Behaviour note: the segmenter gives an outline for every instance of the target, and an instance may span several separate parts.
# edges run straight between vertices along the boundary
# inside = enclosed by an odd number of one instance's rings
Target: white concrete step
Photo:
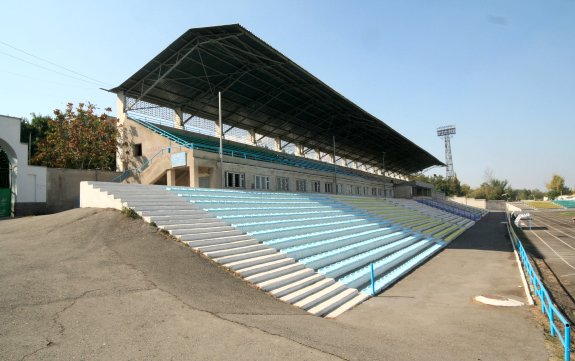
[[[165,226],[170,225],[195,224],[212,223],[223,223],[218,219],[213,217],[209,217],[209,215],[176,215],[172,216],[160,215],[153,216],[147,216],[142,218],[149,218],[155,222],[156,224]]]
[[[370,296],[360,291],[357,295],[333,310],[324,315],[325,318],[335,318],[354,307],[362,303],[366,300],[370,298]]]
[[[210,228],[215,226],[217,225],[224,226],[228,226],[230,225],[224,222],[213,222],[197,223],[193,223],[181,222],[183,223],[174,224],[170,224],[166,225],[164,224],[158,225],[163,228],[171,230],[192,229]]]
[[[280,259],[269,262],[259,264],[251,266],[244,268],[239,269],[236,271],[242,275],[242,276],[247,277],[251,275],[267,271],[273,269],[277,267],[281,267],[290,264],[292,264],[296,261],[292,258],[286,257]]]
[[[237,230],[233,227],[214,223],[213,225],[208,227],[202,228],[194,228],[174,229],[170,228],[172,227],[167,227],[167,229],[172,236],[180,235],[203,234],[208,233],[223,232],[234,231],[239,234],[244,233]]]
[[[351,299],[358,295],[358,290],[351,288],[347,288],[342,291],[334,296],[329,298],[322,302],[307,310],[310,313],[317,316],[322,316],[335,309],[342,305]]]
[[[335,283],[325,288],[318,292],[312,294],[294,303],[295,306],[307,310],[327,299],[341,292],[347,288],[347,286],[339,282],[335,282]]]
[[[304,269],[306,267],[302,264],[298,263],[292,263],[290,264],[281,266],[276,268],[251,275],[246,277],[246,281],[247,280],[256,284],[264,282],[273,279]]]
[[[219,250],[215,250],[207,252],[208,251],[202,250],[205,255],[211,258],[219,258],[227,256],[236,255],[265,249],[269,249],[269,247],[263,245],[258,243],[255,244],[247,245],[246,246],[234,247]]]
[[[256,285],[266,291],[270,291],[293,283],[310,276],[314,275],[315,273],[312,269],[304,268],[297,271],[286,274],[282,276],[264,281],[256,284]]]
[[[281,259],[288,258],[282,253],[277,252],[275,253],[269,254],[242,260],[230,262],[224,265],[229,268],[233,270],[238,270],[270,262]]]
[[[195,249],[199,247],[211,245],[222,244],[232,242],[245,240],[252,239],[249,235],[239,235],[237,236],[225,237],[209,239],[189,241],[183,240],[179,237],[178,238],[187,244],[191,247]]]
[[[167,205],[164,204],[160,205],[150,205],[134,206],[130,205],[130,207],[142,212],[147,211],[173,211],[184,210],[195,211],[199,213],[202,210],[199,210],[195,207],[193,207],[187,204],[181,204]]]
[[[230,249],[247,246],[252,245],[260,244],[257,240],[253,239],[247,239],[249,240],[244,240],[225,243],[218,244],[214,245],[209,245],[195,248],[205,253],[221,250]]]
[[[212,215],[202,210],[190,209],[167,210],[165,209],[147,210],[135,209],[141,216],[166,216],[170,217],[179,216],[201,215],[206,218],[215,218],[215,215]]]
[[[267,248],[266,249],[249,252],[243,253],[242,254],[226,256],[213,259],[216,261],[223,264],[226,264],[243,260],[246,260],[259,257],[260,256],[270,255],[278,253],[275,249]]]
[[[238,230],[226,230],[224,231],[218,231],[199,233],[194,233],[176,234],[175,236],[179,238],[183,241],[193,241],[204,240],[215,239],[233,236],[244,235],[244,233]]]
[[[294,303],[311,295],[335,283],[335,280],[331,278],[323,278],[317,282],[312,284],[285,295],[280,298],[283,301],[289,303]]]
[[[312,275],[294,282],[275,289],[270,290],[271,294],[278,298],[294,292],[308,286],[318,282],[324,278],[324,276],[316,273]]]

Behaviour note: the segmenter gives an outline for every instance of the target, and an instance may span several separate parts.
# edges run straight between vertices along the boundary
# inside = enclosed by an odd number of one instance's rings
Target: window
[[[264,176],[256,175],[255,178],[254,184],[254,188],[260,190],[269,190],[270,188],[270,181],[269,176]]]
[[[325,193],[332,193],[333,191],[333,184],[331,183],[325,183],[324,185],[324,189]]]
[[[225,172],[226,186],[226,187],[237,188],[245,188],[245,173],[244,173]]]
[[[378,195],[380,198],[383,194],[383,192],[382,188],[378,188],[377,191],[378,191]]]
[[[306,192],[306,181],[301,179],[296,179],[296,191],[299,192]]]
[[[335,193],[339,194],[343,194],[343,185],[341,184],[337,184],[337,192]]]
[[[372,196],[377,196],[377,188],[373,187],[372,188]]]
[[[278,180],[277,189],[280,191],[288,191],[289,189],[289,179],[286,177],[278,177],[277,180]]]
[[[353,193],[353,186],[351,185],[347,185],[347,194],[348,194],[352,195]]]
[[[360,186],[356,186],[355,189],[355,193],[356,195],[360,195]]]
[[[319,192],[317,193],[321,192],[320,182],[318,181],[312,181],[312,186],[313,192]]]
[[[134,156],[142,156],[142,144],[140,143],[138,144],[134,144]]]

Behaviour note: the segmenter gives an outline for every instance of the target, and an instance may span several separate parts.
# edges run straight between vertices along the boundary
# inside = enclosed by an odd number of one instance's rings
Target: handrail
[[[549,322],[550,334],[553,337],[558,337],[564,349],[564,360],[570,361],[570,349],[571,345],[570,324],[566,318],[553,303],[548,292],[543,283],[537,274],[519,238],[514,231],[511,221],[510,213],[506,211],[507,219],[507,227],[510,238],[518,251],[523,267],[529,277],[529,280],[533,288],[533,293],[539,298],[541,305],[541,312],[548,317]],[[563,328],[563,333],[561,333],[561,328],[557,326],[556,319]]]
[[[183,144],[175,146],[171,146],[161,149],[151,157],[145,160],[139,167],[133,168],[126,170],[116,177],[111,180],[111,182],[121,182],[127,178],[133,171],[137,174],[140,173],[148,167],[152,162],[155,158],[166,153],[170,153],[174,148],[178,148],[181,150],[182,147],[191,147],[192,150],[194,146],[192,142],[188,144]]]

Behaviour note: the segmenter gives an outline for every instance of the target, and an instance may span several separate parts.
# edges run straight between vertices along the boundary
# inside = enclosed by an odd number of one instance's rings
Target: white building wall
[[[47,171],[46,167],[32,166],[28,166],[28,145],[20,142],[20,125],[22,119],[8,116],[0,115],[0,145],[9,157],[12,169],[12,183],[13,203],[46,203],[46,179]]]

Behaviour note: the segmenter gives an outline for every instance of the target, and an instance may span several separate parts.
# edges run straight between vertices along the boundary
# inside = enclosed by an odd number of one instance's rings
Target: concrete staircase
[[[312,194],[280,193],[124,184],[93,182],[81,184],[81,206],[109,207],[119,209],[128,207],[134,210],[148,222],[152,222],[189,246],[239,274],[246,280],[284,301],[319,316],[335,317],[369,298],[374,290],[377,294],[445,246],[446,242],[436,237],[441,234],[453,240],[467,226],[444,212],[429,214],[381,199],[350,197],[344,200],[334,197]],[[372,267],[375,281],[372,286]]]

